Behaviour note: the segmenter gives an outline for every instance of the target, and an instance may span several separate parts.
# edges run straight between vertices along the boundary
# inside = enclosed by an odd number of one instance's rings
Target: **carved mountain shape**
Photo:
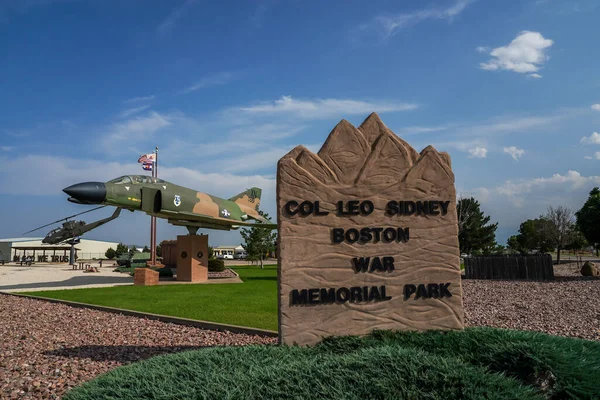
[[[408,173],[412,166],[411,157],[404,146],[399,142],[394,140],[389,134],[384,132],[373,144],[373,149],[368,158],[357,180],[358,184],[371,186],[388,185],[397,182]],[[388,161],[393,159],[393,163]]]
[[[446,152],[439,152],[440,157],[441,157],[450,169],[451,169],[451,160],[450,155]]]
[[[397,136],[387,127],[376,113],[371,113],[359,127],[358,129],[362,132],[370,145],[373,145],[377,138],[383,135],[393,138],[393,140],[399,143],[404,149],[409,159],[411,165],[419,158],[419,154],[406,142]]]
[[[339,182],[334,172],[317,156],[302,146],[297,146],[302,148],[297,157],[295,157],[298,164],[300,166],[314,175],[317,179],[326,184],[330,184]]]
[[[435,191],[440,192],[448,186],[453,186],[454,182],[454,176],[447,163],[437,151],[432,146],[428,146],[421,152],[421,156],[417,162],[404,178],[401,183],[407,188],[415,188],[425,193],[430,193]],[[444,186],[440,186],[440,182],[445,182]]]
[[[318,155],[323,161],[335,174],[341,184],[348,184],[352,183],[358,174],[366,159],[371,149],[364,137],[362,133],[346,120],[342,120],[331,132],[319,152]]]
[[[357,129],[362,132],[369,145],[373,145],[374,142],[383,134],[388,130],[379,117],[376,113],[371,113],[363,122]]]

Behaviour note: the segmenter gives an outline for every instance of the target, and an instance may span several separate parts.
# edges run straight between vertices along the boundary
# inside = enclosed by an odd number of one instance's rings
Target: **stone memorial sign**
[[[365,335],[375,329],[403,330],[463,329],[463,310],[454,178],[449,155],[429,146],[419,153],[385,126],[374,112],[357,128],[343,119],[331,132],[317,155],[299,145],[278,161],[277,196],[279,235],[278,260],[279,278],[279,334],[281,343],[305,345],[315,344],[328,335]]]

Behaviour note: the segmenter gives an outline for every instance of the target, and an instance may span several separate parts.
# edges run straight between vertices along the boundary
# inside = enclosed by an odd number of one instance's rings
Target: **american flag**
[[[153,167],[153,162],[145,162],[142,164],[142,168],[147,171],[152,171]]]
[[[153,163],[155,160],[155,154],[153,153],[151,154],[149,154],[141,155],[138,160],[138,163]]]

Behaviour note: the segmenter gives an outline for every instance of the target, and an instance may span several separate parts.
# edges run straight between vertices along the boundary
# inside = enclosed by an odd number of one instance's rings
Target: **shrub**
[[[170,268],[165,267],[163,268],[153,268],[154,270],[159,272],[159,277],[173,277],[174,274]]]
[[[133,273],[134,268],[124,266],[122,267],[118,267],[113,270],[113,272],[129,273]]]
[[[460,400],[474,399],[599,399],[600,393],[597,378],[599,370],[600,343],[533,333],[485,328],[470,328],[463,331],[437,332],[376,332],[366,337],[344,337],[330,338],[313,347],[263,345],[208,348],[159,356],[117,368],[81,385],[66,394],[65,399],[109,398],[114,399],[155,398],[158,392],[163,399],[202,398],[260,398],[267,399],[292,398],[399,399]]]
[[[114,259],[116,256],[116,251],[112,248],[108,248],[106,252],[105,251],[105,256],[109,259]]]
[[[208,266],[208,271],[213,272],[220,272],[224,270],[225,268],[224,261],[219,259],[209,259]]]

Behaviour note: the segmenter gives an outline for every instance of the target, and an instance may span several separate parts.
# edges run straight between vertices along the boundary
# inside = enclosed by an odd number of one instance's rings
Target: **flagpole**
[[[153,237],[154,233],[154,225],[155,219],[154,221],[154,216],[151,216],[150,237],[150,244],[151,252],[150,265],[154,267],[154,258],[153,256],[155,252],[153,243],[154,243]],[[151,165],[152,167],[152,171],[151,175],[153,179],[154,177],[155,171],[154,164],[154,159]]]
[[[151,231],[152,229],[151,238],[151,249],[152,265],[155,266],[156,264],[156,217],[152,215]],[[153,177],[158,178],[158,146],[155,149],[155,158],[153,168]]]

